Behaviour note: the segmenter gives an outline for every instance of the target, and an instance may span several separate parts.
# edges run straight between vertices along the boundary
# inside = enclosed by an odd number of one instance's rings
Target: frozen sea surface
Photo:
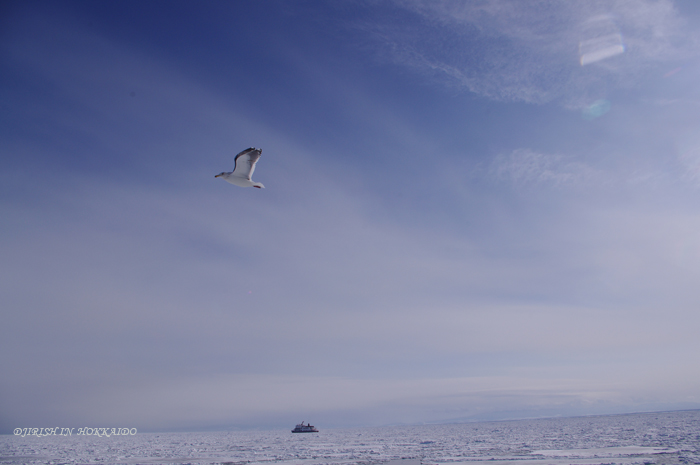
[[[0,436],[0,465],[21,464],[185,464],[280,465],[354,464],[363,465],[385,464],[390,465],[519,465],[700,464],[700,410],[623,415],[456,424],[347,429],[324,429],[320,424],[321,433],[293,434],[289,430],[199,433],[138,433],[133,436],[96,437],[92,436],[54,436],[40,437]]]

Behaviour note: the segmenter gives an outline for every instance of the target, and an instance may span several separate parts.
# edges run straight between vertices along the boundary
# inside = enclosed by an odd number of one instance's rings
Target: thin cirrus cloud
[[[561,4],[494,1],[480,4],[401,2],[390,4],[358,3],[370,13],[389,8],[405,21],[341,18],[370,32],[380,57],[443,77],[420,86],[344,47],[324,49],[340,33],[343,46],[360,42],[351,29],[326,31],[320,53],[307,52],[295,29],[278,29],[294,53],[280,60],[273,34],[248,42],[186,42],[219,52],[211,64],[174,48],[167,53],[120,30],[103,36],[81,27],[80,19],[20,17],[0,50],[19,78],[6,97],[15,117],[3,136],[2,214],[1,275],[4,325],[0,327],[5,375],[0,383],[1,428],[32,422],[121,422],[152,429],[223,426],[283,426],[311,413],[327,426],[626,411],[693,404],[698,375],[682,375],[697,363],[696,313],[699,246],[695,200],[673,182],[648,187],[672,165],[693,183],[697,162],[692,103],[663,92],[648,95],[649,101],[684,101],[661,106],[603,94],[606,89],[635,83],[643,68],[687,55],[687,47],[674,41],[684,26],[669,3],[636,2],[636,17],[624,2]],[[235,152],[252,144],[265,149],[255,176],[269,188],[255,192],[215,182],[213,175],[231,167]],[[677,91],[694,87],[692,66],[658,79]],[[316,35],[323,23],[303,22],[313,15],[302,8],[296,16],[274,17]],[[447,81],[486,97],[444,96]],[[250,81],[235,72],[242,56],[256,59]],[[196,24],[188,24],[176,37],[201,37]],[[556,105],[526,105],[551,101],[577,107],[575,113]],[[213,21],[229,35],[230,23]]]
[[[662,64],[695,56],[694,45],[698,38],[685,24],[671,1],[611,2],[583,2],[567,4],[545,0],[525,3],[508,0],[473,3],[451,1],[433,2],[407,0],[395,2],[408,16],[405,27],[379,21],[362,24],[382,45],[380,55],[394,62],[428,73],[448,85],[466,89],[479,95],[503,101],[520,101],[534,103],[557,101],[567,106],[580,108],[601,97],[610,89],[634,87],[649,69]]]
[[[561,155],[544,154],[527,149],[517,149],[507,155],[499,155],[495,157],[490,168],[490,172],[496,179],[510,182],[516,185],[535,184],[543,183],[557,186],[566,185],[578,185],[604,181],[604,174],[580,162],[565,157]]]

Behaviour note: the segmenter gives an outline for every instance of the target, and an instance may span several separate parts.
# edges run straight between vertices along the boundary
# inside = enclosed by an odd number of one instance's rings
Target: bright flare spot
[[[593,63],[624,53],[625,49],[621,32],[612,17],[608,15],[601,15],[591,18],[582,24],[581,36],[579,43],[579,56],[581,67]]]
[[[599,117],[603,115],[609,111],[611,107],[610,101],[603,99],[601,99],[596,101],[592,104],[583,110],[582,115],[584,119],[588,120],[592,120]]]
[[[613,34],[608,36],[582,41],[579,44],[580,64],[583,66],[621,54],[626,51],[620,34]]]

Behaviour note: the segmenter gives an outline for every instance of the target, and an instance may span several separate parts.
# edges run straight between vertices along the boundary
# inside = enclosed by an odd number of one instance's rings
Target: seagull
[[[264,188],[264,184],[257,182],[253,182],[251,178],[255,169],[255,166],[262,153],[262,149],[252,147],[242,151],[236,155],[235,159],[234,170],[231,172],[223,172],[215,176],[216,178],[221,177],[228,182],[241,187],[249,187]]]

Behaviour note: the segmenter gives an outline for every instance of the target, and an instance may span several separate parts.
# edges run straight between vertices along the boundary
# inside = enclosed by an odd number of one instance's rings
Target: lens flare
[[[609,111],[611,107],[611,102],[605,99],[601,99],[596,101],[589,106],[583,109],[582,114],[583,118],[587,120],[592,120],[599,117],[603,115]]]
[[[678,67],[664,74],[663,77],[666,78],[670,77],[682,70],[682,67]]]
[[[617,26],[608,15],[604,15],[589,19],[583,26],[581,38],[579,45],[579,56],[581,67],[593,63],[624,53],[625,49],[622,36]]]

